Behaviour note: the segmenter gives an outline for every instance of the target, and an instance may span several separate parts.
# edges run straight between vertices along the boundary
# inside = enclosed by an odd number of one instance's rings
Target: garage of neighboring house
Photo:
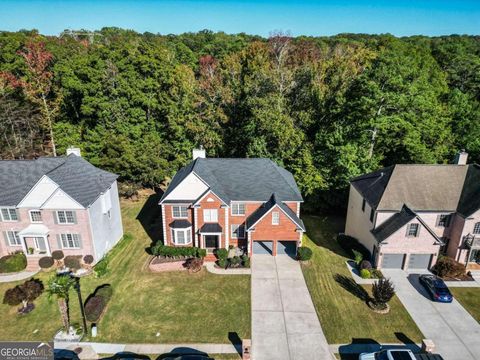
[[[402,269],[404,264],[405,254],[383,254],[382,262],[382,266],[380,267],[387,269]]]
[[[415,254],[413,253],[409,255],[408,268],[409,269],[428,269],[430,266],[432,260],[433,254]]]
[[[253,244],[253,254],[273,255],[273,241],[254,241]]]

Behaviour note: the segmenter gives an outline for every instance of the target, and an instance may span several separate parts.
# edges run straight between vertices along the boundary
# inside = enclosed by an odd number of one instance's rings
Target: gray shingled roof
[[[217,223],[206,223],[200,228],[199,232],[202,233],[221,233],[222,231],[222,227]]]
[[[472,165],[396,165],[356,178],[352,182],[353,186],[359,191],[369,204],[378,210],[400,210],[405,203],[415,211],[424,210],[455,211],[460,203],[460,198],[466,178],[467,172]],[[471,187],[478,190],[480,182],[472,181]],[[467,203],[471,200],[465,199],[463,202]]]
[[[464,216],[468,217],[480,208],[480,166],[476,164],[469,166],[462,192],[461,194],[457,211]]]
[[[32,160],[0,160],[0,205],[5,206],[17,206],[42,176],[46,175],[52,180],[58,184],[62,190],[83,206],[88,207],[97,199],[99,195],[107,190],[117,178],[117,175],[102,170],[97,168],[81,157],[72,154],[66,157],[45,157]]]
[[[193,172],[208,184],[211,190],[226,203],[232,201],[268,201],[274,192],[280,201],[303,201],[301,194],[291,173],[277,165],[269,159],[261,158],[234,159],[224,158],[198,158],[178,171],[167,190],[162,197],[161,201],[189,174]]]
[[[299,218],[297,216],[289,207],[280,201],[277,200],[276,194],[272,194],[269,200],[261,206],[247,218],[246,223],[246,229],[249,230],[266,214],[274,207],[277,206],[281,208],[292,220],[302,231],[306,231],[303,221]]]
[[[193,225],[187,220],[173,220],[169,225],[170,228],[189,228]]]

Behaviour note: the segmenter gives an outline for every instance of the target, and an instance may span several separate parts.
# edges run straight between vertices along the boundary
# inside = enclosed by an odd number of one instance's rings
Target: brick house
[[[295,254],[296,248],[300,246],[305,226],[299,217],[301,204],[303,200],[292,174],[268,159],[259,158],[241,159],[215,158],[205,158],[205,150],[193,150],[194,157],[192,162],[178,171],[159,202],[162,212],[163,240],[165,245],[178,246],[194,246],[207,249],[207,253],[211,253],[218,248],[227,248],[231,245],[242,249],[249,254],[270,254],[274,256],[282,253]]]
[[[377,268],[423,269],[432,267],[440,254],[445,254],[468,266],[474,266],[480,262],[480,167],[475,164],[467,165],[467,154],[463,152],[458,154],[454,164],[442,165],[395,165],[355,178],[351,182],[346,226],[345,233],[358,239],[372,254],[373,261]]]
[[[101,259],[117,242],[123,236],[123,232],[116,179],[117,175],[98,169],[81,157],[79,149],[69,149],[69,155],[64,157],[43,157],[33,160],[0,160],[0,233],[4,240],[0,242],[0,256],[23,250],[31,264],[38,263],[38,259],[43,256],[49,256],[54,250],[62,250],[65,255],[92,255],[95,263]]]

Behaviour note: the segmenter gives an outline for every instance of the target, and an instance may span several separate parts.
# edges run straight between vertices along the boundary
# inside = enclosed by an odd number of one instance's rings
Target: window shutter
[[[61,235],[59,234],[56,235],[56,236],[58,248],[61,249],[63,248],[61,239]]]
[[[438,227],[440,223],[441,215],[437,215],[436,222],[436,227]]]
[[[76,212],[74,211],[72,211],[73,219],[74,224],[77,224],[77,219]]]
[[[83,247],[82,238],[80,234],[76,234],[80,250],[81,249],[83,249]]]
[[[5,231],[3,231],[3,235],[6,245],[9,246],[9,242],[7,232]]]
[[[57,211],[53,211],[52,213],[53,213],[54,224],[58,224],[58,222]]]
[[[406,228],[406,232],[405,236],[408,237],[409,237],[410,224],[408,224]]]

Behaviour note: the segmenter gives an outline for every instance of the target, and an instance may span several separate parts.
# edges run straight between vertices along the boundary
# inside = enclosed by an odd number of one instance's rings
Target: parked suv
[[[422,354],[415,354],[411,351],[407,349],[391,349],[389,350],[382,350],[377,352],[371,353],[363,353],[359,355],[359,360],[444,360],[441,356],[437,354],[426,353]]]

